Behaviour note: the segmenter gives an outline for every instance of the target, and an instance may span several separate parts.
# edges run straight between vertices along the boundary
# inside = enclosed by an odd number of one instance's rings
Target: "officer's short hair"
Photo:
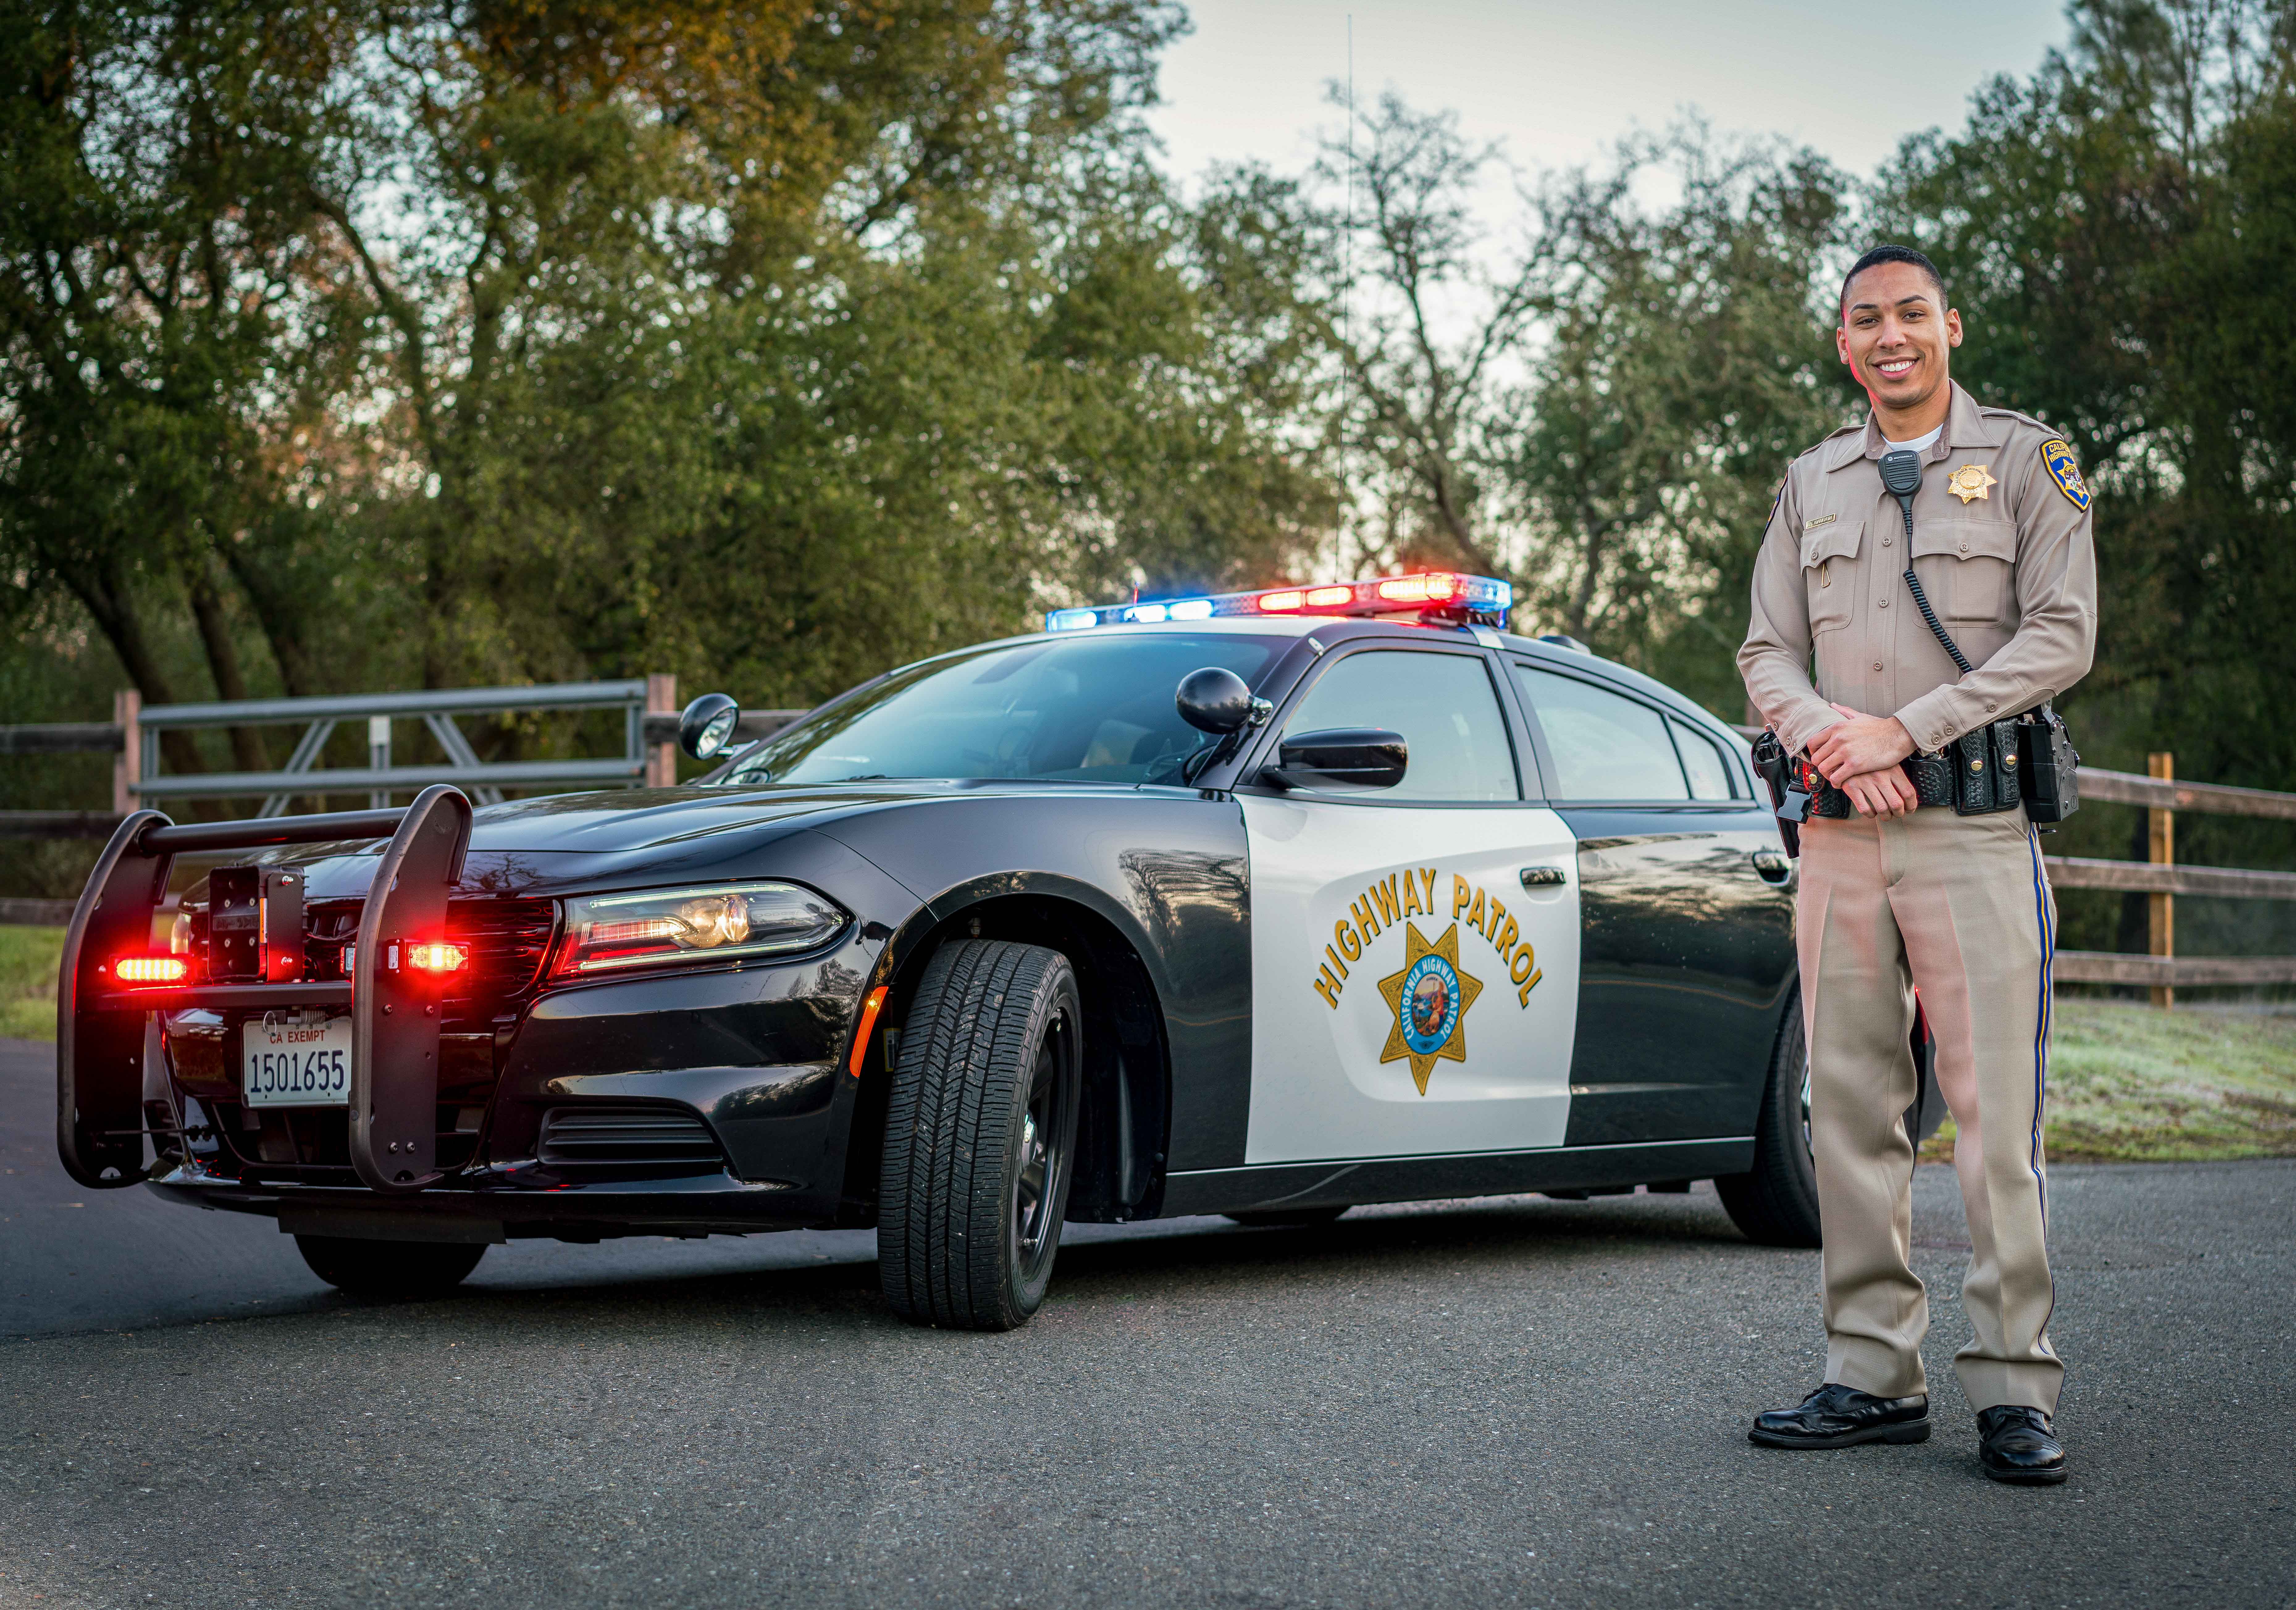
[[[1846,312],[1848,292],[1850,284],[1858,274],[1872,267],[1887,263],[1906,263],[1918,268],[1931,282],[1937,294],[1941,309],[1948,305],[1941,274],[1931,260],[1921,251],[1906,246],[1885,243],[1870,249],[1856,260],[1845,276],[1838,301],[1837,314]]]

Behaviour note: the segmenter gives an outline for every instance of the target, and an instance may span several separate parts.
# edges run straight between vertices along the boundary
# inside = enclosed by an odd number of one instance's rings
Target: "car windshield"
[[[1177,781],[1182,761],[1210,738],[1183,722],[1175,707],[1176,688],[1188,673],[1205,666],[1225,667],[1253,685],[1285,645],[1283,639],[1212,633],[1185,635],[1142,633],[1055,638],[994,647],[910,666],[746,752],[719,781],[720,785],[817,784],[870,779],[1021,779],[1119,783]]]

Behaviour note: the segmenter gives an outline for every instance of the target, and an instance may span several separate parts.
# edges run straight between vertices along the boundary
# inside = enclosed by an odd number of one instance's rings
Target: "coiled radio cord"
[[[1964,676],[1974,669],[1940,623],[1913,568],[1914,527],[1913,500],[1921,481],[1921,466],[1918,455],[1908,450],[1896,449],[1883,454],[1879,465],[1884,486],[1898,502],[1907,540],[1907,567],[1903,575],[1923,620]]]

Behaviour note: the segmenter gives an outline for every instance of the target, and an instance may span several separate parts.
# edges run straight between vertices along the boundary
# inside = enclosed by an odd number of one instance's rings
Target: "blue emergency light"
[[[1362,617],[1408,616],[1452,623],[1503,626],[1512,602],[1512,584],[1501,579],[1443,572],[1431,572],[1351,582],[1309,584],[1177,600],[1053,610],[1046,616],[1046,631],[1059,632],[1115,625],[1195,621],[1217,617],[1316,615]]]

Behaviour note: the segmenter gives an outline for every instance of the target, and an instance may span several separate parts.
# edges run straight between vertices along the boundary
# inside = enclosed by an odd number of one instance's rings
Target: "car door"
[[[1768,813],[1753,800],[1751,772],[1712,730],[1609,682],[1511,656],[1506,659],[1542,748],[1550,802],[1575,835],[1583,944],[1572,1070],[1569,1144],[1609,1144],[1748,1133],[1794,963],[1789,869]]]
[[[1409,745],[1406,777],[1397,788],[1369,792],[1241,786],[1250,864],[1254,1009],[1247,1162],[1256,1164],[1555,1147],[1565,1136],[1578,961],[1578,878],[1570,831],[1554,813],[1523,798],[1513,728],[1493,682],[1494,660],[1474,647],[1378,645],[1330,654],[1280,716],[1279,735],[1363,726],[1398,731]]]

